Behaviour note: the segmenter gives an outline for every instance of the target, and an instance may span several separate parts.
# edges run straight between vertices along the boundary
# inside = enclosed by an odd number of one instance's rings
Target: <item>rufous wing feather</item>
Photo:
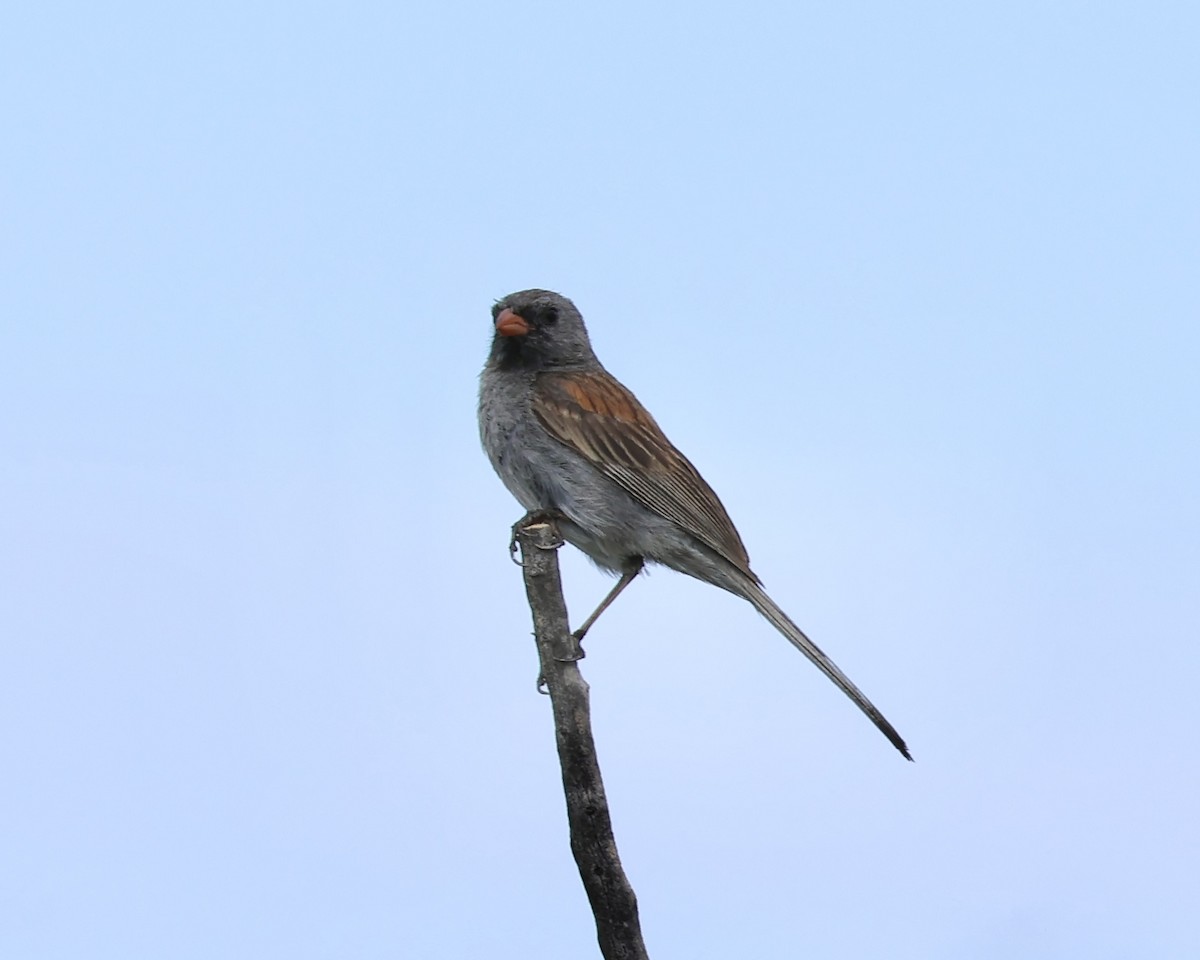
[[[598,372],[543,373],[538,377],[532,406],[536,415],[552,436],[580,454],[647,508],[677,524],[726,559],[755,581],[744,545],[718,497],[683,454],[671,444],[652,417],[629,390],[604,371]]]

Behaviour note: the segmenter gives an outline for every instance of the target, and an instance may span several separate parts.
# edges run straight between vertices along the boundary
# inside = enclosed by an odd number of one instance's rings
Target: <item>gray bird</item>
[[[719,587],[747,600],[856,704],[907,759],[912,759],[903,739],[882,714],[768,596],[750,567],[746,548],[719,499],[692,464],[674,447],[635,396],[606,371],[593,352],[581,314],[570,299],[550,291],[535,289],[510,294],[493,306],[494,337],[481,380],[478,416],[483,447],[504,484],[528,512],[555,517],[560,534],[605,570],[621,576],[616,586],[575,634],[579,639],[649,560]]]

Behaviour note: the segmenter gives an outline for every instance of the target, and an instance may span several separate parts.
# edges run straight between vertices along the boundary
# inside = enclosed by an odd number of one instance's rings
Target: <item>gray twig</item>
[[[607,960],[648,960],[640,929],[636,899],[619,859],[591,729],[588,684],[584,681],[577,662],[583,654],[571,633],[561,586],[557,550],[562,542],[551,523],[536,522],[514,530],[521,549],[525,586],[532,613],[542,677],[549,690],[567,808],[572,850],[595,918],[601,954]]]

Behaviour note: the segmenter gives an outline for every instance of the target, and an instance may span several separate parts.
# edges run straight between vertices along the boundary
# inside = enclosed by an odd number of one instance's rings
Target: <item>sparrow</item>
[[[492,307],[493,337],[480,381],[478,416],[482,445],[504,485],[530,514],[554,517],[560,536],[586,554],[596,565],[621,579],[575,635],[579,639],[647,563],[657,563],[723,589],[746,600],[862,710],[905,758],[912,759],[904,740],[886,718],[766,593],[751,568],[746,548],[720,500],[690,461],[673,445],[635,395],[606,370],[593,351],[581,313],[569,298],[548,290],[532,289],[509,294]]]

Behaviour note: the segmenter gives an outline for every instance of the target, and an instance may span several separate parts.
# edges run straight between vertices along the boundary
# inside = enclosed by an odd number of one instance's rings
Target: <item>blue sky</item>
[[[503,4],[46,4],[5,12],[0,30],[0,256],[0,822],[0,955],[13,958],[595,957],[591,917],[570,857],[547,702],[534,693],[535,653],[518,571],[506,560],[507,527],[520,513],[479,452],[473,407],[495,297],[532,285],[564,291],[585,311],[597,351],[718,489],[772,595],[883,709],[913,747],[911,766],[745,603],[663,570],[634,585],[590,635],[585,671],[617,835],[654,958],[1171,959],[1198,956],[1196,719],[1200,456],[1200,143],[1195,6],[1181,3],[625,4],[579,9],[521,2]],[[609,586],[579,555],[563,551],[568,602],[578,619]]]

